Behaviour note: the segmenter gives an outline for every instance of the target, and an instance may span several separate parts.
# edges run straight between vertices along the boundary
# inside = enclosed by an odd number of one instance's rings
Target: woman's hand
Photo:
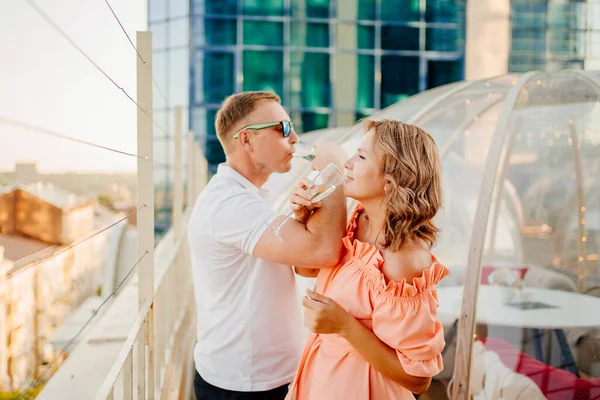
[[[321,170],[331,163],[337,164],[335,165],[343,171],[343,164],[347,161],[348,157],[346,153],[341,146],[333,142],[316,142],[313,146],[315,150],[315,157],[310,165],[313,170]]]
[[[341,334],[343,337],[343,332],[347,329],[354,318],[344,309],[338,304],[330,298],[307,289],[307,296],[303,298],[302,303],[305,309],[304,318],[305,324],[312,332],[322,334]]]
[[[290,208],[294,212],[296,220],[306,225],[306,223],[313,210],[322,206],[322,202],[312,203],[312,195],[310,191],[314,186],[313,182],[306,178],[302,178],[298,185],[292,191],[290,198]]]
[[[403,386],[414,393],[424,393],[428,388],[431,382],[431,377],[416,377],[406,373],[397,355],[397,351],[383,342],[368,328],[350,314],[332,299],[307,289],[307,296],[303,298],[302,303],[305,308],[304,320],[306,325],[312,332],[322,334],[338,334],[348,341],[359,354],[373,367],[389,378]]]

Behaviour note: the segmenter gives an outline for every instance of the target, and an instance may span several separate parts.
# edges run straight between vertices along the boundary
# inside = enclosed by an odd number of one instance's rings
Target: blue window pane
[[[585,29],[585,19],[583,18],[585,11],[582,4],[578,4],[574,2],[572,3],[549,3],[547,7],[547,26],[550,28],[565,28],[574,29],[578,28],[579,22],[582,22],[580,28]],[[579,19],[578,16],[582,16]]]
[[[359,49],[375,49],[375,27],[373,26],[361,25],[357,25],[357,44]]]
[[[426,28],[426,50],[432,51],[455,52],[464,52],[464,33],[462,29],[450,28]]]
[[[198,80],[203,82],[204,93],[202,92],[202,88],[196,88],[197,101],[203,102],[200,96],[204,95],[204,102],[209,103],[220,103],[226,97],[234,92],[234,57],[233,53],[215,52],[204,53],[203,67],[204,71],[203,75],[198,71],[200,75]]]
[[[436,60],[432,60],[428,62],[428,72],[427,76],[428,88],[429,89],[446,84],[458,81],[463,79],[463,73],[462,62],[458,60],[448,61],[444,60],[440,61]]]
[[[216,136],[208,136],[206,139],[205,149],[206,147],[206,157],[209,164],[216,165],[225,162],[225,155],[222,147]]]
[[[381,0],[381,18],[383,21],[406,22],[411,22],[420,21],[420,0]]]
[[[192,114],[192,127],[196,140],[200,145],[204,152],[209,164],[215,165],[224,161],[225,160],[224,153],[216,134],[214,124],[217,110],[213,109],[199,108],[194,108]]]
[[[319,107],[328,107],[330,103],[329,66],[329,54],[317,53],[305,53],[304,60],[302,82],[302,103],[304,108]]]
[[[187,16],[189,15],[189,6],[190,0],[169,0],[169,14],[170,18],[173,18]]]
[[[178,49],[173,49],[168,53],[169,77],[168,75],[169,82],[167,91],[170,104],[173,105],[180,105],[184,106],[188,104],[189,100],[189,50],[186,48],[180,48]]]
[[[548,31],[548,47],[550,52],[554,55],[570,57],[583,58],[585,55],[585,48],[586,40],[584,31],[560,29],[556,29]]]
[[[167,7],[166,9],[167,4],[162,0],[149,0],[148,3],[149,22],[158,21],[167,19]]]
[[[168,52],[155,52],[153,55],[152,70],[153,68],[153,79],[156,83],[156,87],[157,85],[161,90],[161,94],[167,87],[167,73],[168,69],[167,65],[168,59]],[[164,108],[169,105],[165,103],[165,99],[159,95],[154,95],[153,98],[154,105],[159,107]],[[166,127],[166,122],[161,125]]]
[[[192,9],[193,13],[198,15],[207,14],[234,15],[237,15],[238,11],[238,0],[192,0]],[[204,9],[202,9],[202,3],[204,3]]]
[[[373,108],[375,103],[374,99],[375,79],[375,57],[370,55],[357,55],[358,67],[359,72],[357,75],[358,82],[357,93],[357,101],[356,108],[358,109]]]
[[[301,115],[302,128],[302,132],[308,132],[320,129],[323,129],[328,127],[329,114],[324,113],[308,112],[302,112]]]
[[[166,40],[167,32],[167,24],[163,22],[158,23],[154,23],[149,26],[152,33],[152,44],[153,50],[164,50],[167,46],[167,38]]]
[[[169,22],[169,32],[168,36],[169,43],[169,47],[188,47],[190,42],[189,39],[189,28],[190,26],[189,19],[185,18],[179,18],[173,19]]]
[[[232,20],[210,19],[211,18],[202,19],[200,17],[194,25],[194,33],[195,43],[198,45],[236,45],[236,32],[237,30],[236,21]]]
[[[369,117],[372,114],[370,113],[359,111],[358,110],[355,114],[355,122],[358,122]]]
[[[465,23],[465,18],[466,0],[426,0],[426,22],[451,23]]]
[[[161,102],[157,106],[155,101],[155,108],[153,112],[153,118],[154,122],[162,127],[168,126],[167,119],[167,112],[166,108],[168,106],[161,98]],[[154,132],[153,132],[155,140],[158,137],[166,135],[159,129],[154,129]],[[153,96],[156,97],[158,96]]]
[[[323,18],[329,18],[330,4],[330,0],[291,0],[291,15],[294,17]]]
[[[279,95],[283,94],[283,52],[279,51],[243,51],[243,90],[247,91],[249,90],[253,91],[260,90],[272,91]]]
[[[381,37],[382,49],[387,50],[419,50],[420,46],[419,44],[420,38],[419,28],[390,26],[383,26],[381,30]]]
[[[308,108],[321,107],[327,107],[330,105],[329,58],[329,54],[321,53],[309,53],[295,52],[291,54],[291,83],[292,107]]]
[[[509,72],[525,72],[537,70],[543,70],[545,66],[545,60],[543,54],[539,55],[519,55],[511,54],[509,61]]]
[[[246,15],[254,15],[275,16],[279,16],[283,15],[284,7],[284,0],[242,0],[243,14]]]
[[[546,4],[542,2],[534,3],[529,0],[518,0],[516,1],[511,1],[511,10],[510,14],[511,22],[511,27],[515,27],[522,26],[520,27],[545,28],[546,20]]]
[[[256,21],[251,21],[247,20],[243,22],[243,43],[247,45],[283,46],[283,23],[278,22]]]
[[[520,28],[516,27],[511,30],[511,51],[517,53],[535,53],[542,54],[545,52],[546,44],[545,29]]]
[[[218,140],[215,130],[215,121],[217,110],[206,110],[206,134],[205,153],[207,160],[209,164],[217,164],[221,163],[225,161],[225,155],[221,144]]]
[[[386,107],[419,92],[419,57],[383,56],[381,63],[382,74],[381,89],[381,108]]]
[[[154,166],[155,170],[161,169],[166,165],[172,163],[173,143],[172,138],[167,136],[155,136],[153,140],[153,160],[163,165],[158,164]],[[160,131],[159,135],[164,135],[164,133]],[[155,135],[157,132],[155,128]]]
[[[367,20],[372,21],[376,20],[376,0],[358,0],[357,20]]]

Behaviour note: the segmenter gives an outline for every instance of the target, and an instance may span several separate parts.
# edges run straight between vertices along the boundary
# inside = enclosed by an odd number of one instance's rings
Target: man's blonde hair
[[[215,128],[217,136],[226,154],[232,150],[232,146],[229,144],[234,129],[239,123],[243,119],[254,110],[257,104],[262,101],[274,101],[281,104],[281,98],[273,92],[263,91],[247,91],[231,95],[226,98],[216,115],[215,122]]]
[[[365,132],[372,131],[374,135],[374,145],[382,154],[382,171],[388,186],[385,194],[386,218],[383,230],[385,248],[395,251],[399,250],[403,243],[421,239],[432,246],[436,241],[439,230],[432,220],[442,205],[441,174],[436,144],[431,136],[419,127],[394,120],[383,120],[379,121],[364,120]]]

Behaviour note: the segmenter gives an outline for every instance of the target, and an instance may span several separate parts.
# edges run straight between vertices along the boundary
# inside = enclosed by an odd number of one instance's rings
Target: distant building
[[[93,230],[94,224],[94,202],[74,195],[52,185],[39,182],[35,184],[15,186],[4,191],[0,196],[0,234],[19,234],[54,245],[67,244]]]
[[[599,0],[510,0],[510,12],[511,42],[509,58],[509,72],[525,72],[535,70],[558,71],[564,69],[578,69],[595,70],[600,68],[600,4]]]
[[[44,379],[53,372],[42,365],[61,360],[66,355],[51,346],[49,338],[70,313],[90,297],[99,294],[106,266],[114,262],[114,243],[121,234],[118,230],[102,230],[119,219],[118,215],[95,215],[96,203],[72,194],[50,184],[37,183],[0,188],[0,391],[19,389],[32,379],[40,377]]]
[[[23,162],[19,163],[16,163],[15,168],[15,181],[24,184],[28,184],[39,181],[39,175],[37,171],[37,163],[33,162],[28,163]]]

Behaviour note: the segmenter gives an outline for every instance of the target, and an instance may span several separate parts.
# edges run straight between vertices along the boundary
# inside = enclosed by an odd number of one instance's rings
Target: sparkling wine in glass
[[[323,169],[319,173],[312,181],[314,185],[312,188],[308,189],[312,202],[316,203],[324,199],[336,190],[336,188],[344,181],[345,177],[344,173],[334,164],[330,163]],[[282,242],[283,240],[280,234],[280,230],[287,221],[293,216],[294,212],[293,211],[288,214],[284,220],[278,223],[274,222],[268,226]]]
[[[310,192],[313,197],[312,198],[312,202],[315,203],[320,201],[325,198],[330,194],[336,189],[336,185],[330,184],[321,184],[323,185],[314,186],[314,187],[310,189]]]
[[[300,141],[295,145],[294,157],[297,157],[302,158],[308,161],[312,161],[315,157],[315,155],[314,148],[310,145]]]

